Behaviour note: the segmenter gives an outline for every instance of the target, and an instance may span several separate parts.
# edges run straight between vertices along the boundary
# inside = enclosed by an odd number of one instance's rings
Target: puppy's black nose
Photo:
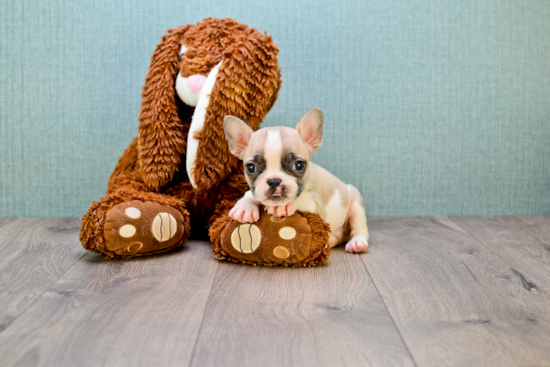
[[[267,184],[269,185],[271,189],[276,189],[278,185],[282,182],[282,180],[278,178],[274,178],[267,180]]]

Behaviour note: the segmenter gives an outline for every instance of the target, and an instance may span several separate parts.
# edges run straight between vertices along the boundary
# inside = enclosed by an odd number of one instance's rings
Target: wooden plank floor
[[[536,217],[370,218],[371,246],[367,254],[353,255],[336,248],[326,266],[310,269],[267,268],[238,265],[215,260],[208,242],[191,241],[183,248],[164,255],[130,260],[104,260],[98,255],[84,252],[78,241],[79,220],[71,218],[0,218],[0,366],[550,366],[550,216]]]

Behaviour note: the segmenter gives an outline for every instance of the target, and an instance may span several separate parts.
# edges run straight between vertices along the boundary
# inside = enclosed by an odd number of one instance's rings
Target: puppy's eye
[[[251,163],[247,163],[246,166],[246,171],[250,174],[251,174],[255,173],[257,169],[255,165],[256,164]]]
[[[300,171],[304,170],[306,165],[304,161],[301,160],[297,160],[294,164],[293,169],[297,171]]]

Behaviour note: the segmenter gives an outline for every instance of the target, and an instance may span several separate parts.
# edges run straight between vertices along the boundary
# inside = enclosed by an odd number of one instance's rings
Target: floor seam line
[[[197,335],[193,349],[190,357],[188,366],[190,367],[193,365],[193,361],[195,353],[198,343],[199,339],[202,329],[205,317],[207,310],[212,294],[217,275],[220,265],[220,261],[216,259],[217,263],[217,264],[212,283],[209,294],[207,300],[205,304],[204,310],[198,330]]]
[[[373,284],[392,322],[409,355],[413,364],[418,367],[418,364],[415,359],[398,326],[388,307],[373,278],[364,260],[364,256],[361,256],[361,260],[365,269]]]

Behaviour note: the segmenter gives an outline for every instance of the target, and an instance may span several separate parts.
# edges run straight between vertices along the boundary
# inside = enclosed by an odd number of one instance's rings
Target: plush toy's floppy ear
[[[309,111],[302,117],[297,125],[296,129],[301,137],[303,141],[308,147],[310,154],[313,154],[317,149],[321,147],[322,143],[322,139],[324,120],[323,114],[320,108],[314,108]]]
[[[174,174],[180,165],[181,157],[186,147],[186,132],[178,115],[176,101],[175,80],[179,71],[178,65],[179,53],[183,36],[190,26],[186,25],[170,30],[163,37],[153,54],[143,89],[141,111],[139,118],[139,134],[138,138],[139,150],[138,160],[143,181],[150,189],[158,189],[172,179]]]
[[[253,29],[237,25],[230,45],[223,53],[223,57],[212,91],[209,95],[209,103],[201,123],[201,131],[195,131],[191,127],[189,138],[197,141],[197,154],[193,157],[187,152],[187,167],[188,175],[192,184],[198,191],[209,190],[215,187],[232,173],[238,170],[239,164],[238,158],[231,154],[222,126],[224,117],[228,115],[232,115],[245,120],[252,130],[256,130],[276,99],[281,82],[277,58],[278,49],[273,43],[271,36],[264,35]],[[225,24],[239,24],[234,21],[224,20],[214,20],[210,22],[221,22]],[[198,106],[194,111],[197,115]],[[187,147],[191,147],[189,140]]]
[[[254,131],[245,122],[238,118],[233,116],[226,116],[224,119],[224,129],[225,135],[227,139],[231,153],[240,159],[243,159],[243,154],[248,145],[251,136]]]

